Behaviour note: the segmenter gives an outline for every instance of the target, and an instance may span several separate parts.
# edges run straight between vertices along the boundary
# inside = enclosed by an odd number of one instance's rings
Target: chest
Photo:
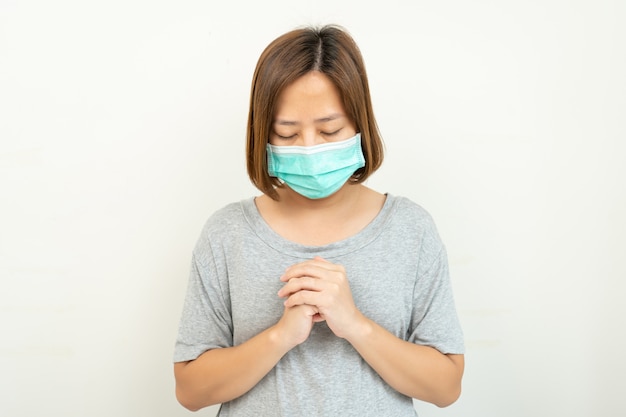
[[[412,262],[396,263],[386,255],[383,249],[377,250],[371,248],[368,251],[330,260],[345,266],[352,295],[357,308],[367,316],[400,338],[408,332],[413,303],[413,296],[415,284],[415,266]],[[231,308],[235,343],[241,343],[278,322],[284,312],[283,299],[278,297],[277,292],[284,285],[279,278],[287,267],[305,259],[299,259],[267,253],[257,253],[228,266]]]

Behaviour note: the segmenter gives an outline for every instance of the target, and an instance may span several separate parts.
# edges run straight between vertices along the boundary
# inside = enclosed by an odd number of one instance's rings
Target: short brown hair
[[[312,71],[318,71],[326,75],[338,87],[346,114],[361,134],[362,147],[365,160],[365,166],[356,171],[350,179],[355,183],[361,183],[380,167],[383,159],[384,147],[374,116],[367,77],[361,53],[355,42],[345,29],[335,25],[328,25],[320,28],[309,27],[291,31],[279,37],[269,44],[260,56],[253,76],[248,119],[246,153],[248,174],[253,184],[264,193],[277,201],[279,195],[274,188],[280,186],[280,180],[268,175],[266,147],[271,131],[277,100],[284,88],[302,76]]]

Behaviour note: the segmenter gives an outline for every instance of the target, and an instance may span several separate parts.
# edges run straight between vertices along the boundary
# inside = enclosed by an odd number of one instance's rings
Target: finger
[[[323,317],[320,313],[318,313],[314,315],[313,316],[312,318],[313,322],[320,322],[325,321],[324,315]]]
[[[314,306],[303,304],[305,305],[300,305],[288,308],[295,309],[302,309],[302,310],[306,316],[311,317],[312,321],[315,322],[320,322],[325,321],[325,319],[319,312],[318,308]]]
[[[315,321],[315,316],[319,316],[319,312],[317,307],[316,306],[304,304],[305,305],[301,305],[290,307],[285,307],[288,308],[297,308],[302,310],[306,316],[312,317]]]
[[[311,260],[289,267],[281,277],[281,281],[286,282],[293,278],[298,278],[304,276],[309,276],[317,278],[322,278],[329,272],[343,272],[343,267],[326,261],[320,261]]]
[[[303,290],[317,291],[321,291],[324,286],[322,281],[316,278],[308,277],[304,277],[300,278],[293,278],[278,291],[278,297],[287,297],[296,292]]]
[[[292,266],[288,267],[280,278],[281,281],[286,282],[293,278],[298,278],[307,275],[312,275],[311,273],[307,274],[306,271],[314,271],[311,267],[312,260],[307,260],[307,261],[292,265]]]
[[[291,295],[286,299],[284,303],[285,307],[292,307],[302,305],[316,306],[317,307],[320,300],[320,293],[306,290],[302,290],[295,293]]]

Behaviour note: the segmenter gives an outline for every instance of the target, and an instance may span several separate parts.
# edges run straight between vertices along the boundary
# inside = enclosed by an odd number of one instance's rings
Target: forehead
[[[299,78],[291,84],[284,88],[278,98],[274,116],[275,121],[281,120],[286,121],[315,120],[323,120],[328,121],[333,120],[345,115],[345,111],[340,93],[338,89],[330,79],[323,73],[316,71],[312,71]]]

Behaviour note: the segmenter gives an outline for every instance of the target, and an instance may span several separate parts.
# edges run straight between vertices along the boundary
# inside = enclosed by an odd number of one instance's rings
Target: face
[[[342,103],[339,91],[328,77],[320,72],[312,71],[303,76],[285,88],[279,96],[269,141],[273,145],[284,145],[311,146],[328,142],[339,141],[351,138],[357,133],[354,124],[347,116]]]

